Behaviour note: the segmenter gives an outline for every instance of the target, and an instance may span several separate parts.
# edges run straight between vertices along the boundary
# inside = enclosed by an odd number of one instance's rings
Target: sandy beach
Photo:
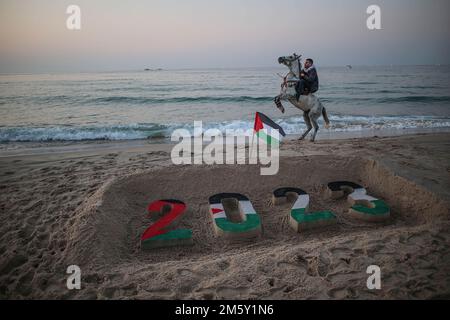
[[[170,159],[171,144],[149,144],[144,141],[38,145],[33,143],[4,147],[0,154],[0,298],[73,299],[408,299],[450,298],[450,133],[408,135],[393,137],[372,137],[311,142],[287,141],[281,147],[280,172],[274,176],[261,176],[257,165],[174,166]],[[211,218],[208,213],[208,197],[218,192],[239,192],[248,196],[262,220],[263,232],[258,240],[240,243],[228,243],[215,236]],[[160,198],[177,198],[188,204],[188,211],[176,226],[193,229],[193,246],[141,250],[139,236],[151,222],[145,216],[147,203]],[[332,200],[325,196],[326,183],[334,180],[350,180],[365,186],[370,194],[386,201],[391,208],[390,220],[380,223],[362,222],[348,217],[346,200]],[[274,207],[271,203],[271,192],[280,186],[299,186],[311,195],[311,210],[331,210],[337,214],[337,224],[299,233],[293,232],[288,223],[289,204]],[[66,268],[73,263],[81,267],[82,290],[68,290],[66,286]],[[381,267],[382,285],[381,290],[368,290],[366,268],[374,264]]]

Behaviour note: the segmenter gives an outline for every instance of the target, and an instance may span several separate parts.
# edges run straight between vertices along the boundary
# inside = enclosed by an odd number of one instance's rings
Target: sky
[[[313,0],[128,0],[0,0],[0,73],[83,72],[133,70],[148,68],[178,69],[183,68],[228,68],[277,66],[277,57],[295,52],[314,59],[319,66],[414,64],[450,64],[450,1],[446,0]],[[68,30],[66,26],[66,8],[73,4],[81,7],[81,30]],[[381,30],[370,30],[366,27],[367,7],[374,3],[381,8]]]

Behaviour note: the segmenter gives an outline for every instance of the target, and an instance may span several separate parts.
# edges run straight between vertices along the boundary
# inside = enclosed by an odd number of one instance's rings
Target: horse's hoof
[[[325,124],[325,128],[328,129],[332,128],[331,127],[331,125],[329,124]]]

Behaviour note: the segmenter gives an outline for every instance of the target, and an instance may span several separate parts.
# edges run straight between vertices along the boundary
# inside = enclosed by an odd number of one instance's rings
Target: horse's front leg
[[[285,112],[284,106],[283,106],[281,102],[282,96],[282,94],[279,95],[274,98],[274,102],[278,109],[283,113]]]
[[[309,117],[308,112],[304,112],[303,115],[304,120],[306,125],[307,125],[307,129],[303,134],[298,140],[303,140],[308,134],[312,129],[312,127],[311,122]]]

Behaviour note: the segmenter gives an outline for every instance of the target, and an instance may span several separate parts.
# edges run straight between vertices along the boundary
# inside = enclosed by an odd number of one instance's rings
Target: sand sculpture
[[[297,232],[312,228],[324,226],[336,223],[336,216],[330,211],[308,212],[308,208],[310,199],[309,195],[304,191],[302,189],[290,187],[277,188],[273,193],[272,201],[274,205],[278,205],[287,202],[285,201],[294,202],[289,215],[289,222],[292,228]]]
[[[239,193],[220,193],[209,197],[209,211],[212,218],[215,234],[220,237],[230,240],[239,240],[254,239],[260,236],[262,232],[261,220],[248,197]],[[163,216],[145,230],[141,237],[141,248],[146,249],[170,246],[193,244],[192,230],[184,229],[167,230],[170,224],[182,216],[186,209],[186,204],[178,200],[172,199],[168,200],[158,200],[149,204],[148,209],[149,215],[156,212]],[[291,187],[283,187],[275,190],[272,196],[272,203],[276,206],[288,202],[293,203],[289,213],[289,224],[297,232],[309,229],[331,225],[337,222],[336,215],[330,211],[309,212],[310,197],[307,192],[299,188]],[[350,205],[348,214],[358,219],[374,222],[386,220],[390,215],[390,209],[384,201],[368,195],[366,189],[355,183],[347,181],[335,181],[327,184],[328,195],[333,199],[337,199],[347,196],[347,200]]]
[[[368,195],[366,189],[355,183],[347,181],[337,181],[328,183],[328,192],[331,197],[335,199],[341,198],[347,195],[347,200],[351,207],[349,209],[348,214],[353,217],[358,219],[375,222],[378,221],[383,221],[389,218],[390,214],[390,209],[384,201]]]

